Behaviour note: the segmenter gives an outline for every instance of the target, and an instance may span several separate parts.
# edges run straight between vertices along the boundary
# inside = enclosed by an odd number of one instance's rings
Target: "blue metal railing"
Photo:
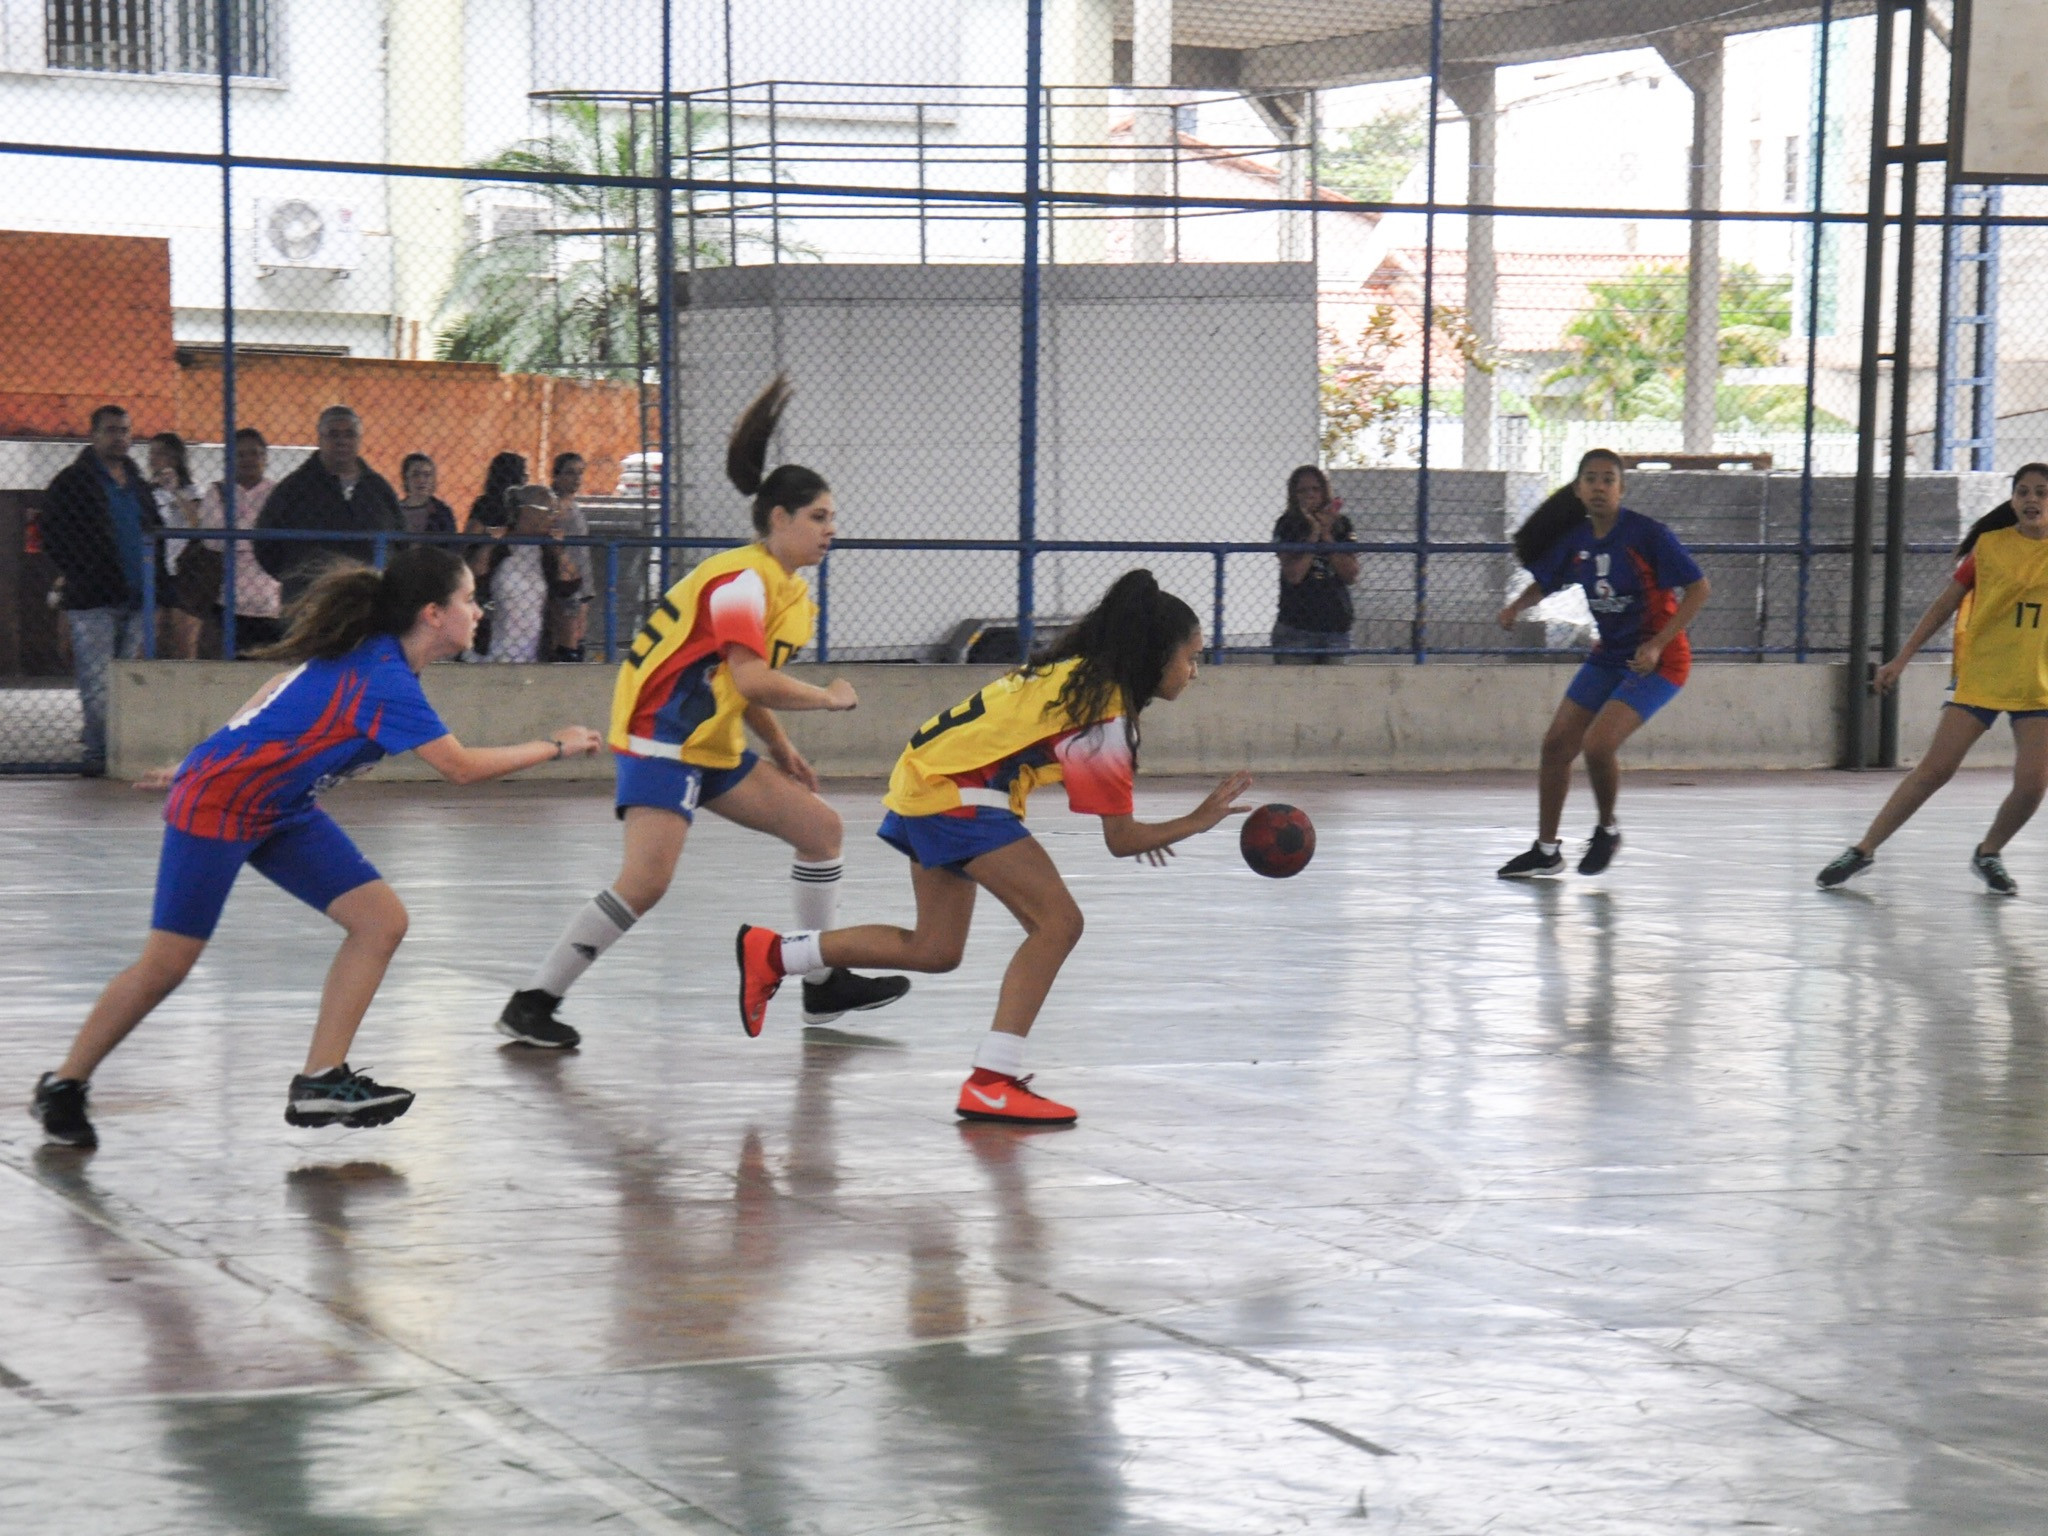
[[[680,536],[480,537],[475,534],[428,535],[249,529],[145,529],[150,541],[349,543],[370,545],[374,564],[381,567],[394,546],[432,544],[468,551],[486,547],[535,546],[588,550],[586,580],[601,572],[602,659],[614,663],[661,591],[657,575],[672,554],[699,557],[748,542],[735,537]],[[1511,557],[1511,545],[1501,541],[1369,540],[1342,544],[1206,541],[849,538],[835,541],[834,552],[981,553],[1015,556],[1020,571],[1030,572],[1040,556],[1087,554],[1206,558],[1211,564],[1207,658],[1216,664],[1235,656],[1268,656],[1290,652],[1270,644],[1232,643],[1227,633],[1230,558],[1306,553],[1396,556],[1421,561],[1444,556]],[[1411,614],[1406,645],[1352,645],[1335,654],[1425,661],[1428,657],[1518,657],[1550,653],[1563,660],[1582,653],[1565,647],[1542,653],[1504,643],[1488,646],[1422,645],[1425,628]],[[1779,557],[1796,564],[1802,588],[1814,558],[1851,554],[1849,541],[1702,541],[1687,546],[1698,557]],[[1816,645],[1808,632],[1806,607],[1801,603],[1788,642],[1693,646],[1696,655],[1753,658],[1845,655],[1847,644]],[[1500,590],[1478,590],[1449,599],[1436,587],[1439,605],[1429,617],[1439,625],[1469,604],[1471,621],[1490,621],[1509,595],[1503,580]],[[814,644],[818,661],[832,660],[833,589],[830,558],[809,576],[819,609]],[[621,556],[633,552],[648,553],[649,582],[631,612],[621,607]],[[158,597],[155,559],[144,559],[142,605],[146,655],[154,657]],[[1908,555],[1948,555],[1951,544],[1907,543]],[[1262,565],[1256,579],[1263,588],[1274,579],[1273,568]],[[1725,579],[1721,588],[1732,600],[1739,586]],[[962,616],[973,605],[963,593]],[[223,636],[232,636],[232,611]],[[1019,634],[1032,618],[1022,615]],[[233,569],[232,551],[223,566]]]

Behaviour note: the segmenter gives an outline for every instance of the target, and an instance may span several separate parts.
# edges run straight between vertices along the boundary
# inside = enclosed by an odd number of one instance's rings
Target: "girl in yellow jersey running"
[[[833,496],[822,475],[788,464],[764,474],[767,448],[791,391],[780,375],[744,412],[728,443],[728,477],[751,500],[756,542],[708,557],[670,589],[634,640],[616,683],[609,742],[615,757],[617,814],[623,823],[624,857],[619,876],[580,910],[527,985],[510,998],[496,1028],[523,1044],[561,1049],[577,1046],[581,1036],[555,1013],[569,987],[666,894],[699,805],[793,846],[793,895],[799,925],[826,928],[835,914],[842,838],[841,818],[817,795],[818,779],[776,720],[777,710],[852,710],[858,699],[843,678],[821,688],[783,675],[780,668],[811,639],[816,607],[799,572],[823,561],[836,531]],[[906,977],[865,977],[819,965],[806,970],[803,1000],[807,1022],[824,1022],[850,1010],[883,1007],[909,990]],[[745,742],[749,728],[773,760],[763,764]]]
[[[2011,499],[1975,523],[1957,551],[1962,560],[1947,588],[1932,603],[1900,651],[1879,670],[1872,686],[1881,694],[1894,688],[1906,664],[1925,642],[1961,610],[1955,634],[1953,690],[1926,754],[1895,790],[1864,835],[1820,872],[1816,883],[1831,889],[1871,866],[1877,849],[1951,777],[1975,744],[2003,712],[2011,717],[2016,753],[2012,786],[1972,858],[1972,869],[1994,894],[2017,895],[2018,887],[2001,860],[2002,849],[2035,813],[2048,789],[2048,591],[2048,465],[2033,462],[2014,474]]]
[[[1194,611],[1158,586],[1149,570],[1127,572],[1052,651],[921,725],[892,773],[880,836],[909,857],[917,912],[915,930],[873,925],[821,933],[739,929],[741,1023],[756,1035],[783,976],[821,966],[881,965],[919,972],[949,972],[960,963],[978,890],[986,887],[1017,919],[1027,935],[1005,972],[992,1029],[984,1038],[955,1109],[964,1118],[1042,1124],[1071,1123],[1077,1112],[1030,1090],[1023,1072],[1024,1042],[1063,963],[1081,937],[1083,917],[1053,862],[1023,824],[1027,798],[1038,785],[1063,782],[1071,810],[1099,816],[1111,855],[1164,863],[1174,844],[1250,808],[1238,801],[1252,781],[1244,772],[1225,779],[1190,813],[1166,822],[1141,823],[1131,814],[1139,715],[1154,699],[1175,700],[1194,679],[1201,637]]]

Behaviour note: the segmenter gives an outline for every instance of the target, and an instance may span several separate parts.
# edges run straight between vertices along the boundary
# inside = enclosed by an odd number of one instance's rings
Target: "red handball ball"
[[[1271,878],[1287,878],[1299,873],[1312,860],[1316,843],[1314,826],[1305,813],[1292,805],[1276,803],[1260,807],[1247,817],[1240,831],[1240,850],[1247,864],[1259,875]]]

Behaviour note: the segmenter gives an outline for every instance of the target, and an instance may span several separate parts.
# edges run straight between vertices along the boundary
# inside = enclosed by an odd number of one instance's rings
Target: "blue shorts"
[[[1607,702],[1618,702],[1630,708],[1645,722],[1678,695],[1682,686],[1657,673],[1642,675],[1629,670],[1626,666],[1614,666],[1588,661],[1579,668],[1566,692],[1565,698],[1596,715]]]
[[[963,871],[966,863],[1031,835],[1022,818],[990,807],[977,807],[973,818],[940,814],[905,817],[892,810],[885,815],[877,835],[923,868]]]
[[[691,822],[700,803],[709,804],[742,782],[760,760],[757,754],[748,749],[734,767],[723,769],[699,766],[670,759],[615,753],[615,814],[622,819],[628,807],[645,806],[672,812]]]
[[[210,940],[238,874],[245,863],[297,899],[324,913],[338,897],[382,877],[326,812],[314,808],[257,840],[231,840],[202,837],[166,826],[150,927],[199,940]]]
[[[1988,731],[1995,725],[2000,714],[2006,714],[2015,722],[2048,716],[2048,710],[2038,709],[2003,711],[1988,707],[1965,704],[1950,700],[1945,703],[1944,707],[1963,711],[1972,716]]]

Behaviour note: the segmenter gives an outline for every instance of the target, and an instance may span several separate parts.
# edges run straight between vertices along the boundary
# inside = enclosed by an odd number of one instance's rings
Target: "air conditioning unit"
[[[266,198],[255,201],[255,261],[264,274],[285,269],[326,270],[340,277],[349,274],[361,264],[361,233],[354,207],[334,202],[302,198]]]

